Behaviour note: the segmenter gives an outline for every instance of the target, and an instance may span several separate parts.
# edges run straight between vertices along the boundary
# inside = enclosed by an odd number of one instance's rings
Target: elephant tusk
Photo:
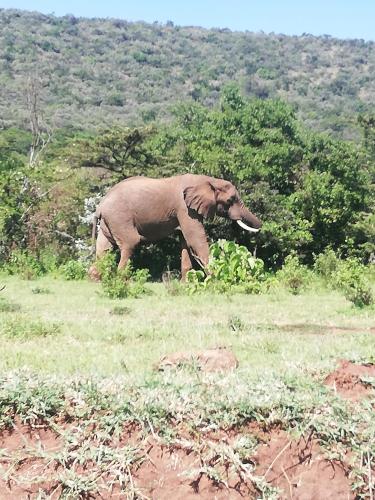
[[[243,222],[240,220],[236,220],[236,221],[240,227],[250,232],[256,233],[260,230],[248,226]]]

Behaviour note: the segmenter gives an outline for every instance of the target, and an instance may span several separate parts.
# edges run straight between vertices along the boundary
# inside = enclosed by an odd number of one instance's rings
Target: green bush
[[[150,292],[145,285],[150,275],[148,269],[139,269],[134,271],[130,263],[123,269],[119,270],[117,268],[116,257],[114,253],[107,252],[97,263],[97,268],[101,277],[101,282],[104,294],[110,298],[115,299],[120,299],[128,297],[137,297]]]
[[[366,266],[361,263],[359,259],[353,258],[349,258],[345,260],[339,259],[333,250],[329,249],[315,258],[314,269],[319,276],[321,276],[329,287],[343,292],[346,298],[358,307],[362,307],[373,304],[374,300],[370,282],[367,278],[368,270]]]
[[[61,270],[63,275],[66,280],[80,280],[84,279],[87,275],[87,270],[88,272],[87,266],[84,262],[75,260],[68,260],[62,267],[61,265]]]
[[[263,290],[266,279],[263,261],[252,256],[248,249],[244,246],[239,245],[231,241],[219,240],[210,246],[210,260],[206,270],[190,271],[187,274],[187,282],[190,290],[193,292],[206,289],[210,289],[221,293],[232,290],[244,293],[259,293]]]
[[[44,249],[37,256],[26,250],[13,250],[3,268],[8,273],[12,275],[17,275],[24,279],[31,280],[35,279],[49,273],[55,272],[58,268],[58,258],[48,249]]]
[[[300,263],[298,257],[292,254],[287,256],[284,263],[282,267],[276,274],[276,281],[286,287],[291,293],[296,295],[305,289],[306,289],[310,282],[312,277],[311,271],[305,266]]]
[[[319,255],[315,256],[314,267],[314,271],[325,280],[330,280],[335,273],[336,273],[340,266],[341,261],[333,250],[329,248]]]
[[[34,256],[28,252],[24,250],[14,250],[11,254],[5,266],[5,270],[10,274],[14,275],[18,275],[24,279],[31,280],[41,276],[46,273],[42,263]]]
[[[357,307],[362,307],[370,305],[374,303],[374,298],[369,280],[367,278],[367,268],[358,259],[350,258],[344,261],[341,261],[337,270],[332,277],[332,286],[337,289],[343,291],[346,298],[350,301]]]

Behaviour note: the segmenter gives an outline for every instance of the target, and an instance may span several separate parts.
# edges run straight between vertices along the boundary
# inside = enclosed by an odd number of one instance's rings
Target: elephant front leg
[[[181,254],[181,281],[184,282],[186,281],[186,276],[187,272],[191,270],[193,268],[193,264],[191,256],[185,239],[183,235],[180,232]]]
[[[203,269],[207,266],[209,259],[209,248],[205,231],[203,225],[198,218],[195,218],[188,213],[185,213],[179,216],[179,221],[184,241],[182,248],[181,271],[183,280],[186,275],[186,272],[192,268],[192,264],[191,257],[193,257]]]

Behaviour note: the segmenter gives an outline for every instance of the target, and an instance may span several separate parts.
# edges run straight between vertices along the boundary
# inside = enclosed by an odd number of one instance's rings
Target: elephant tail
[[[99,213],[98,210],[94,213],[92,227],[92,254],[95,254],[96,247],[97,227],[98,222],[101,218],[101,216],[100,211]]]

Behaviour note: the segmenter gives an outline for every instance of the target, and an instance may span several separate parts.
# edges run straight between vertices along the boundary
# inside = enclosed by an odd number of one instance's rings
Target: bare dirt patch
[[[256,490],[251,481],[242,480],[239,474],[229,469],[228,464],[217,464],[217,457],[213,454],[208,466],[214,465],[211,478],[207,475],[207,463],[204,467],[202,457],[188,446],[182,442],[180,446],[165,447],[155,442],[151,446],[147,458],[135,474],[135,483],[143,494],[152,499],[168,500],[172,497],[177,500],[198,498],[210,500],[214,499],[219,500],[251,498],[255,498]],[[221,480],[215,480],[214,474],[219,478]]]
[[[129,488],[135,493],[152,500],[187,499],[219,500],[259,498],[260,493],[250,477],[244,474],[245,469],[238,468],[223,452],[226,446],[231,447],[238,438],[251,435],[260,443],[256,451],[249,456],[246,462],[252,475],[260,477],[281,491],[280,498],[284,499],[305,500],[313,498],[317,500],[352,499],[351,482],[348,476],[349,468],[338,461],[328,461],[316,441],[309,439],[293,440],[286,432],[279,429],[265,430],[254,422],[244,428],[190,435],[184,431],[168,445],[154,435],[145,436],[137,426],[125,426],[123,434],[108,445],[125,453],[125,448],[138,446],[141,460],[129,466],[125,491],[111,469],[98,477],[97,488],[90,492],[87,498],[107,499],[116,497],[121,498]],[[54,458],[54,454],[64,447],[63,438],[48,428],[34,428],[20,424],[12,431],[3,431],[0,437],[2,453],[0,460],[0,496],[2,500],[34,498],[42,491],[53,500],[60,498],[65,486],[61,481],[62,467]],[[97,468],[97,464],[90,459],[87,464],[76,463],[75,457],[80,448],[72,447],[70,467],[83,482]]]
[[[321,335],[328,334],[362,333],[368,333],[375,334],[375,327],[362,327],[364,328],[356,327],[330,325],[298,323],[294,324],[287,324],[277,323],[272,326],[278,329],[288,332],[293,331],[303,334]]]
[[[0,434],[0,499],[5,500],[34,498],[40,489],[51,495],[51,499],[59,497],[60,487],[56,486],[54,478],[56,471],[52,463],[42,458],[43,454],[52,454],[60,449],[62,445],[62,439],[50,429],[43,426],[33,427],[16,423],[14,428],[5,430]]]
[[[265,480],[281,490],[281,499],[305,500],[311,499],[318,500],[341,500],[354,498],[351,488],[351,482],[348,476],[349,472],[348,468],[340,462],[327,460],[318,444],[311,439],[294,441],[284,431],[278,430],[271,433],[267,442],[259,447],[255,459],[257,463],[256,474],[264,477]]]
[[[347,360],[340,360],[338,368],[326,377],[324,381],[325,384],[332,387],[339,394],[346,399],[353,401],[358,401],[371,394],[374,390],[369,385],[364,383],[362,379],[365,377],[375,377],[375,365],[362,365],[353,363]]]
[[[209,372],[218,371],[225,371],[232,370],[238,367],[238,361],[233,352],[226,348],[216,348],[212,349],[209,349],[197,352],[177,352],[163,357],[156,367],[159,370],[165,370],[169,368],[174,368],[185,365],[191,364],[196,366],[203,371]]]

